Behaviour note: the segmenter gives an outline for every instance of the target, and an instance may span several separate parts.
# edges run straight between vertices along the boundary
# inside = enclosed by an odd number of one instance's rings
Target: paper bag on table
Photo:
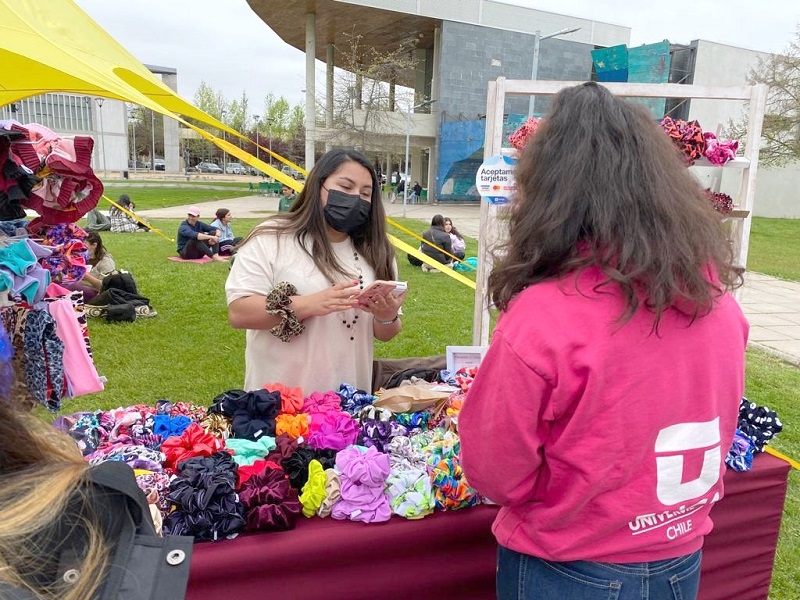
[[[449,392],[435,391],[429,387],[413,385],[401,385],[401,386],[382,391],[380,396],[372,405],[385,408],[395,413],[404,413],[421,411],[438,404],[438,403],[446,401],[450,394]]]

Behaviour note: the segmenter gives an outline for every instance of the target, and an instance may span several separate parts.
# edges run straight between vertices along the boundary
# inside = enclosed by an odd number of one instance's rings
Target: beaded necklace
[[[343,313],[344,317],[342,322],[350,332],[350,340],[354,341],[355,328],[359,318],[358,309],[354,308],[352,318],[351,320],[348,315]],[[353,255],[355,272],[356,270],[359,284],[359,289],[363,290],[364,289],[362,269],[359,264],[359,259],[357,251],[353,250]]]

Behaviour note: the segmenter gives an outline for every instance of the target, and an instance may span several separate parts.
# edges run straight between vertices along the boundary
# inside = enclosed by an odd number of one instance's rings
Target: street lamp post
[[[227,152],[223,147],[223,163],[222,167],[224,176],[227,173],[226,168]],[[224,108],[221,112],[221,120],[224,125],[224,118],[227,112]],[[226,141],[226,134],[225,130],[222,130],[223,136],[223,141]]]
[[[409,106],[407,110],[406,129],[405,161],[404,168],[407,173],[403,174],[398,173],[398,176],[402,176],[404,181],[403,196],[403,217],[406,218],[406,213],[408,193],[408,184],[411,182],[404,179],[408,174],[409,169],[408,165],[409,161],[410,139],[411,127],[411,113],[415,110],[436,102],[436,100],[432,99],[413,106]]]
[[[260,159],[259,152],[259,130],[260,120],[259,122],[260,116],[258,115],[254,115],[254,118],[256,122],[256,143],[257,159]]]
[[[136,122],[135,117],[132,121],[132,142],[133,146],[132,150],[133,158],[133,171],[135,175],[137,171],[138,156],[137,152],[136,139]],[[132,109],[129,116],[133,116],[133,111]]]
[[[152,145],[151,147],[152,149],[150,165],[151,163],[151,173],[154,174],[156,169],[155,168],[155,119],[154,114],[155,114],[153,110],[151,110],[151,118],[152,140]]]
[[[98,110],[100,119],[101,135],[101,144],[102,160],[104,177],[107,177],[106,162],[105,146],[104,141],[104,135],[103,116],[102,107],[104,102],[104,98],[95,98],[96,102],[98,106]]]
[[[268,128],[268,147],[270,152],[269,161],[269,165],[272,166],[272,143],[271,128],[271,124],[273,120],[272,118],[267,118]]]
[[[540,41],[575,32],[580,30],[582,28],[579,27],[575,28],[566,28],[543,36],[540,31],[537,30],[534,34],[534,42],[531,80],[537,80],[538,76],[538,69],[540,50]],[[535,95],[531,94],[529,101],[529,108],[528,113],[531,118],[534,114],[535,100]]]

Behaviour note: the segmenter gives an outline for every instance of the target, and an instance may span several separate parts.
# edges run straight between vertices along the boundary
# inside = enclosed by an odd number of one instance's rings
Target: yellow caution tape
[[[388,234],[389,240],[395,247],[408,253],[422,261],[424,263],[444,273],[474,290],[476,287],[476,283],[450,268],[432,259],[418,250],[392,235]]]

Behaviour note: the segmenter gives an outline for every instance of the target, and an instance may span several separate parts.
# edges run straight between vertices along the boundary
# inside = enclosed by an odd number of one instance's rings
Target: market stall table
[[[354,600],[382,598],[447,599],[493,599],[496,545],[490,529],[497,508],[481,506],[454,512],[437,513],[416,522],[395,517],[387,523],[369,525],[325,519],[301,519],[294,531],[246,535],[233,540],[195,545],[187,600],[272,597],[298,599]],[[725,478],[726,496],[711,511],[716,526],[705,542],[700,600],[764,600],[767,596],[789,470],[788,463],[764,453],[756,458],[753,471],[746,473],[727,472]]]

